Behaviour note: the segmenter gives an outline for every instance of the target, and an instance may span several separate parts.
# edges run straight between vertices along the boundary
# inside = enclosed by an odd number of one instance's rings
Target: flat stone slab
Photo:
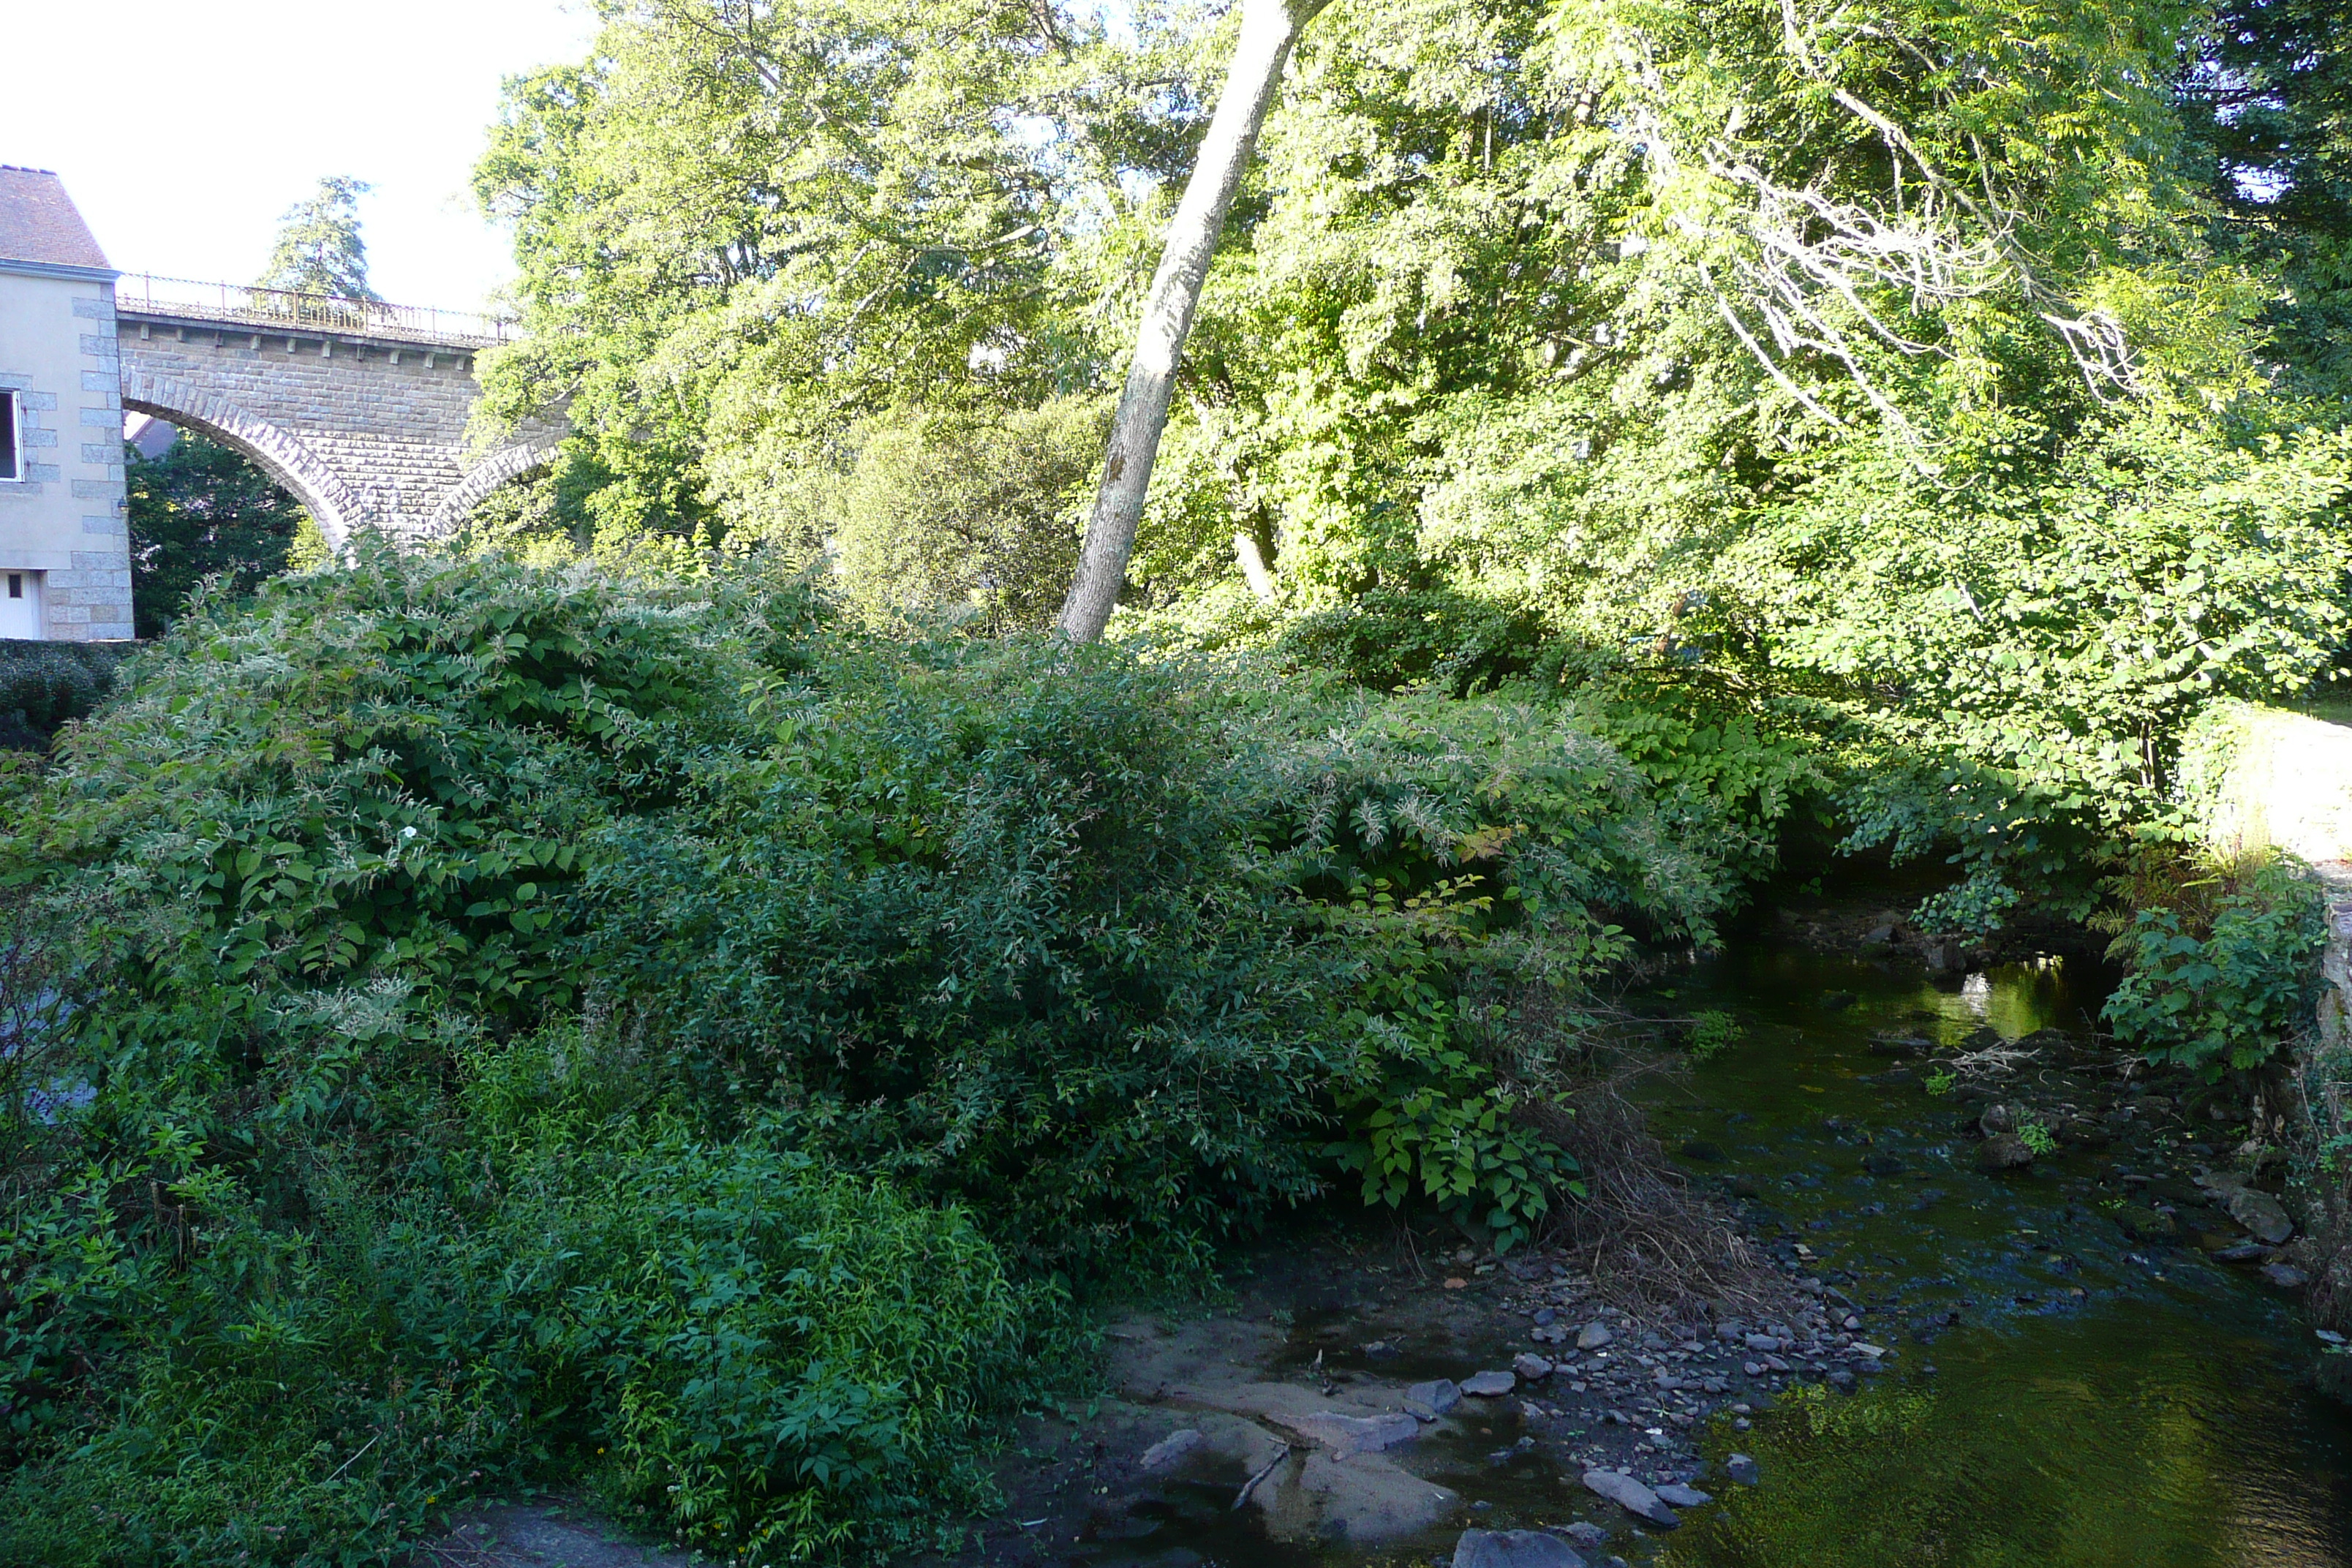
[[[1453,1568],[1585,1568],[1586,1559],[1559,1536],[1542,1531],[1493,1531],[1470,1529],[1461,1536],[1452,1559]]]
[[[1521,1352],[1514,1357],[1512,1371],[1517,1376],[1532,1381],[1550,1375],[1554,1369],[1553,1363],[1544,1357],[1528,1352]]]
[[[1683,1483],[1672,1483],[1655,1488],[1654,1492],[1660,1500],[1677,1509],[1696,1508],[1709,1503],[1713,1500],[1712,1495]]]
[[[1421,1424],[1410,1414],[1393,1413],[1370,1417],[1354,1417],[1328,1412],[1282,1419],[1280,1424],[1343,1457],[1359,1453],[1377,1453],[1417,1437]]]
[[[1139,1468],[1148,1472],[1158,1471],[1173,1467],[1202,1447],[1206,1440],[1203,1434],[1195,1427],[1174,1431],[1147,1449],[1139,1461]]]
[[[461,1563],[471,1568],[692,1568],[693,1558],[633,1541],[581,1505],[564,1498],[530,1504],[494,1504],[461,1510],[446,1538],[423,1544],[406,1560],[411,1568],[432,1568],[437,1564]]]
[[[1587,1489],[1614,1503],[1637,1518],[1661,1528],[1674,1528],[1681,1522],[1679,1518],[1656,1492],[1622,1472],[1589,1468],[1580,1478]]]
[[[1511,1393],[1517,1384],[1513,1372],[1486,1370],[1475,1373],[1460,1384],[1461,1393],[1480,1397],[1496,1397]]]
[[[1252,1504],[1265,1514],[1269,1534],[1280,1541],[1370,1544],[1429,1531],[1460,1506],[1462,1499],[1450,1489],[1411,1475],[1384,1455],[1363,1453],[1347,1456],[1315,1450],[1296,1466],[1283,1465],[1252,1494]]]

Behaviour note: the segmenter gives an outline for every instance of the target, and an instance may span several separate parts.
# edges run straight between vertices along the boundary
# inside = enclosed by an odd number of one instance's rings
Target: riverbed
[[[1724,1012],[1740,1025],[1736,1041],[1642,1091],[1653,1131],[1788,1282],[1783,1305],[1748,1315],[1625,1317],[1563,1256],[1483,1257],[1444,1230],[1329,1205],[1236,1260],[1234,1296],[1208,1314],[1143,1313],[1111,1330],[1111,1395],[1087,1418],[1032,1426],[1003,1474],[1013,1508],[955,1562],[1123,1568],[1399,1568],[1448,1563],[1465,1529],[1559,1531],[1595,1568],[1620,1558],[1640,1568],[2352,1568],[2352,1415],[2310,1386],[2322,1344],[2273,1271],[2285,1255],[2252,1240],[2219,1192],[2245,1130],[2216,1119],[2193,1080],[2153,1077],[2094,1037],[2111,974],[2076,956],[1936,972],[1895,948],[1830,950],[1785,920],[1664,965],[1627,1005],[1661,1020]],[[1335,1463],[1305,1409],[1397,1423],[1419,1387],[1521,1367],[1501,1395],[1465,1398],[1391,1449]],[[1601,1469],[1707,1494],[1653,1526],[1593,1494],[1584,1478]],[[2032,1124],[2042,1152],[2017,1169],[1984,1169],[1986,1112]],[[1180,1466],[1152,1458],[1198,1438]]]

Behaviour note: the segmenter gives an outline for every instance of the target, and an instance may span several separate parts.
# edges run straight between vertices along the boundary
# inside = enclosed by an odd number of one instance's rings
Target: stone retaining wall
[[[2290,1092],[2265,1094],[2287,1103],[2257,1102],[2256,1140],[2284,1143],[2294,1163],[2304,1234],[2294,1254],[2310,1279],[2309,1308],[2317,1324],[2352,1331],[2352,727],[2281,710],[2231,703],[2208,717],[2190,736],[2182,769],[2184,787],[2215,847],[2227,853],[2281,848],[2311,865],[2326,889],[2327,931],[2315,1016],[2285,1076],[2271,1081]],[[2352,1397],[2352,1357],[2327,1357],[2325,1361],[2338,1396]]]
[[[2352,862],[2337,859],[2317,868],[2327,886],[2327,942],[2322,958],[2322,983],[2314,1042],[2298,1055],[2294,1073],[2300,1094],[2297,1160],[2299,1184],[2305,1197],[2307,1236],[2301,1250],[2312,1282],[2309,1302],[2315,1322],[2340,1331],[2352,1330]],[[2330,1357],[2334,1393],[2352,1399],[2352,1358]]]

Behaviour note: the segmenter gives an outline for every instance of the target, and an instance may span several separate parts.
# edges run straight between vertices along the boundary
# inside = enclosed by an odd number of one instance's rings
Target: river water
[[[2126,1086],[2110,1067],[2051,1047],[2047,1029],[2084,1031],[2104,994],[2105,977],[2051,960],[1937,979],[1906,960],[1837,957],[1755,937],[1661,980],[1650,1001],[1669,1010],[1727,1009],[1746,1023],[1745,1038],[1652,1094],[1653,1125],[1695,1175],[1736,1194],[1774,1250],[1862,1307],[1871,1338],[1895,1350],[1887,1373],[1854,1394],[1786,1395],[1742,1434],[1718,1420],[1704,1447],[1717,1461],[1737,1447],[1761,1461],[1765,1483],[1717,1489],[1721,1500],[1644,1546],[1654,1568],[2352,1568],[2352,1418],[2307,1384],[2317,1345],[2292,1300],[2251,1269],[2211,1260],[2224,1230],[2189,1179],[2222,1158],[2222,1131]],[[2046,1047],[1999,1085],[2001,1097],[2136,1112],[2104,1147],[2066,1147],[2023,1173],[1981,1173],[1962,1128],[1966,1092],[1928,1093],[1929,1060],[1888,1056],[1890,1038],[1927,1042],[1935,1058],[1984,1046],[1995,1037]],[[2182,1235],[2137,1239],[2124,1223],[2163,1209]]]

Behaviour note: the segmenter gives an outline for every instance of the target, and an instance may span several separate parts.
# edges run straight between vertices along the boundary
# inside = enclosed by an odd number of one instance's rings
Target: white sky
[[[117,268],[204,280],[252,281],[264,265],[281,214],[325,175],[351,174],[374,185],[360,206],[374,288],[390,301],[472,310],[513,272],[506,238],[476,214],[467,183],[506,77],[584,56],[595,22],[581,0],[123,0],[101,7],[4,0],[7,86],[0,93],[0,162],[56,170]]]

